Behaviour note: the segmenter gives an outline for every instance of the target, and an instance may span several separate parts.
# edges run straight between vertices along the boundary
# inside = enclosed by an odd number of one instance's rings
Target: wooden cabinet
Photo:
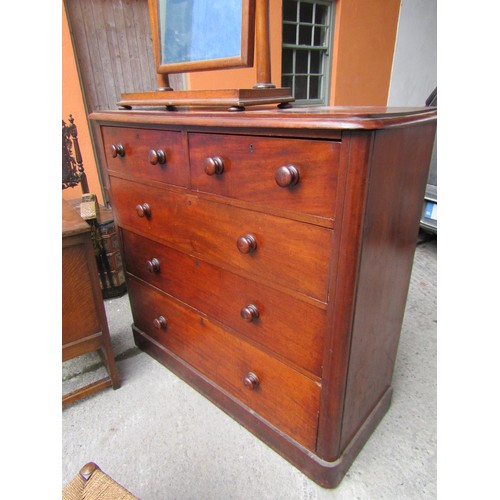
[[[62,205],[62,360],[65,361],[96,350],[102,357],[108,375],[102,379],[64,395],[62,399],[63,406],[108,387],[118,388],[120,383],[113,352],[98,274],[91,234],[90,227],[67,201],[63,200]]]
[[[392,376],[406,300],[436,122],[435,110],[427,108],[402,109],[370,108],[293,108],[286,110],[269,109],[235,113],[220,111],[120,111],[95,113],[91,117],[100,127],[112,204],[119,230],[134,321],[133,330],[136,344],[159,360],[318,483],[329,488],[337,485],[390,404]]]

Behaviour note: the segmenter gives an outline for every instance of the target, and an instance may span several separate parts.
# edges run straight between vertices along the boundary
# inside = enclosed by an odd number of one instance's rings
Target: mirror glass
[[[160,51],[160,65],[187,65],[211,61],[216,67],[218,59],[242,59],[245,40],[242,23],[243,15],[243,2],[239,0],[158,0],[158,16]]]

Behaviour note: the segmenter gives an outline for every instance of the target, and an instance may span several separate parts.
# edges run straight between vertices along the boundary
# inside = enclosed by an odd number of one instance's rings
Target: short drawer
[[[321,373],[324,333],[326,326],[326,311],[297,299],[289,295],[222,269],[126,230],[122,230],[122,239],[127,271],[201,311],[209,317],[234,329],[245,337],[254,341],[319,377]]]
[[[340,143],[335,141],[257,137],[248,136],[192,133],[189,137],[189,155],[192,187],[201,191],[241,200],[262,206],[267,209],[272,208],[293,212],[299,212],[330,219],[334,219],[338,176]]]
[[[179,193],[128,181],[120,178],[110,177],[110,184],[114,213],[119,225],[165,243],[169,246],[224,268],[228,267],[239,275],[244,274],[260,282],[269,283],[292,289],[323,302],[327,302],[329,260],[333,231],[326,228],[206,200],[195,195]]]
[[[154,180],[178,186],[187,187],[189,183],[189,167],[183,146],[181,133],[177,131],[168,131],[149,129],[114,127],[101,127],[108,171],[119,175],[123,174],[134,177]]]
[[[307,448],[313,451],[315,445],[320,393],[320,385],[272,357],[230,334],[190,308],[186,307],[133,278],[128,279],[128,288],[135,326],[208,377],[223,389],[251,408],[257,413]]]

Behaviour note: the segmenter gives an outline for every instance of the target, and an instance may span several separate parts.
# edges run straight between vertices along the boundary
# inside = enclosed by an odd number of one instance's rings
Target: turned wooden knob
[[[203,167],[206,174],[211,176],[214,175],[218,175],[222,174],[224,170],[224,166],[223,161],[220,157],[216,156],[214,157],[208,157],[204,160]]]
[[[164,151],[165,150],[160,149],[156,150],[152,149],[149,152],[148,157],[149,161],[152,165],[161,164],[165,164],[166,162],[166,155]]]
[[[167,325],[167,321],[165,317],[161,315],[159,317],[154,319],[153,322],[154,327],[159,330],[162,329],[166,329]]]
[[[158,273],[160,270],[160,262],[157,258],[153,258],[149,260],[148,260],[146,264],[147,270],[151,273]]]
[[[297,168],[291,164],[287,166],[283,166],[279,168],[275,171],[275,180],[277,184],[281,187],[288,187],[296,185],[299,181],[299,172]]]
[[[143,217],[149,218],[151,214],[151,208],[148,203],[143,203],[142,205],[140,204],[136,206],[136,211],[138,216],[142,218]]]
[[[255,237],[251,234],[247,234],[237,239],[237,247],[240,252],[244,254],[250,253],[256,250],[257,246],[257,241]]]
[[[257,308],[254,304],[250,304],[240,310],[240,314],[243,320],[248,321],[246,322],[251,322],[255,319],[259,319],[259,312]]]
[[[259,385],[259,380],[256,374],[252,372],[249,372],[243,379],[243,383],[247,388],[252,390],[257,388]]]
[[[110,147],[112,157],[115,158],[118,156],[123,157],[125,156],[125,152],[124,148],[122,144],[112,144]]]

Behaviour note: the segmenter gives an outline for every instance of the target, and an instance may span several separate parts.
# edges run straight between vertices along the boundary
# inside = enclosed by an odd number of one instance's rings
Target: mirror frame
[[[148,0],[152,35],[153,49],[155,61],[156,72],[160,74],[179,73],[206,70],[212,70],[239,67],[250,67],[253,65],[254,49],[255,25],[255,0],[242,0],[241,43],[241,47],[240,56],[215,59],[164,64],[161,63],[161,48],[160,29],[158,16],[159,6],[158,7],[159,0]]]

